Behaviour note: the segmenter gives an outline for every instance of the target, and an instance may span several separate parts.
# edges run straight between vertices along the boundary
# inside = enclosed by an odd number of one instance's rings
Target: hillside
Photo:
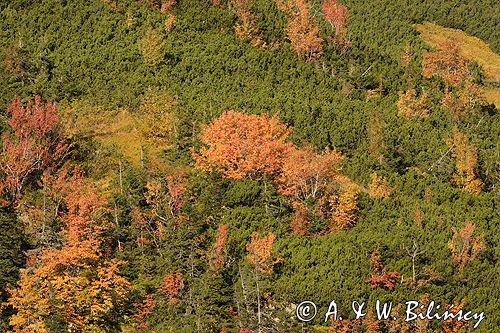
[[[474,0],[466,2],[435,1],[179,0],[107,0],[75,1],[40,0],[34,1],[0,1],[0,110],[1,116],[0,193],[0,332],[33,333],[160,332],[495,332],[500,326],[500,280],[498,259],[500,255],[500,116],[498,112],[500,63],[500,7],[493,0]],[[431,301],[452,313],[475,313],[466,319],[405,320],[408,300],[426,305],[414,311],[424,314]],[[318,305],[315,319],[301,321],[300,302],[311,301]],[[394,303],[390,317],[377,319],[376,301]],[[352,301],[365,302],[366,315],[356,319]],[[325,316],[334,299],[339,313]]]

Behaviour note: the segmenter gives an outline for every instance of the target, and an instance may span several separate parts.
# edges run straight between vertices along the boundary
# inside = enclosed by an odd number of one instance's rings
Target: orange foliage
[[[196,166],[201,169],[207,171],[214,169],[223,173],[224,177],[235,179],[247,178],[258,180],[265,175],[276,175],[281,170],[284,158],[293,146],[285,141],[290,131],[285,125],[281,124],[276,116],[271,118],[267,114],[259,115],[249,115],[228,110],[203,128],[203,133],[200,137],[203,144],[207,146],[200,149],[200,155],[193,152],[193,156],[196,161]]]
[[[227,238],[227,228],[225,224],[221,224],[218,229],[217,235],[216,236],[216,240],[212,247],[210,261],[210,266],[215,272],[219,272],[222,268],[224,264],[225,260],[225,254],[226,250],[225,245]]]
[[[171,12],[170,14],[169,12],[168,17],[164,24],[164,28],[167,33],[171,31],[175,23],[175,17]]]
[[[276,237],[273,233],[270,233],[266,236],[261,236],[261,234],[257,232],[253,232],[251,236],[251,241],[246,245],[247,251],[251,252],[247,257],[248,261],[259,271],[262,273],[270,275],[272,273],[273,267],[275,264],[283,260],[283,258],[273,259],[272,252],[272,248],[274,241]]]
[[[162,13],[166,13],[170,11],[176,3],[176,0],[162,0],[161,7],[160,5],[160,10]]]
[[[47,249],[41,252],[38,265],[23,271],[17,289],[10,290],[11,296],[8,302],[17,312],[10,320],[15,332],[45,332],[45,320],[55,316],[62,317],[69,326],[79,330],[101,323],[106,320],[112,320],[116,309],[124,305],[130,284],[127,280],[119,275],[119,268],[124,262],[105,259],[101,251],[103,238],[100,236],[107,224],[102,220],[104,211],[103,200],[95,193],[95,189],[77,178],[73,183],[79,185],[65,196],[67,212],[61,215],[64,228],[61,233],[64,239],[61,249]],[[78,178],[79,174],[73,176]]]
[[[299,202],[294,202],[293,206],[294,212],[290,226],[293,232],[298,235],[303,235],[307,234],[308,230],[308,207],[303,204]]]
[[[481,191],[483,184],[481,180],[477,178],[476,174],[477,164],[477,154],[475,146],[469,143],[467,136],[457,130],[455,130],[453,137],[446,140],[446,142],[453,152],[453,155],[456,159],[456,170],[452,177],[451,182],[456,186],[473,195],[478,195]]]
[[[458,45],[452,40],[446,39],[437,45],[437,52],[424,52],[422,64],[423,66],[423,76],[429,78],[435,75],[442,77],[446,83],[455,87],[459,86],[463,82],[470,80],[471,73],[469,69],[469,61],[461,56],[460,54]]]
[[[323,195],[329,185],[337,180],[341,168],[339,164],[343,159],[343,155],[335,150],[331,151],[327,150],[322,154],[316,154],[311,146],[307,146],[300,149],[292,148],[284,160],[282,172],[278,181],[281,185],[279,190],[280,194],[291,196],[294,200],[303,201],[309,198],[316,198]]]
[[[427,94],[424,92],[418,99],[416,96],[416,89],[411,89],[402,94],[401,92],[397,105],[399,111],[397,116],[404,116],[408,119],[413,118],[420,118],[418,117],[427,118],[430,111],[426,108],[429,102]]]
[[[163,280],[159,289],[158,290],[163,293],[167,297],[170,302],[176,302],[179,296],[180,292],[184,287],[184,281],[181,274],[179,272],[166,274]]]
[[[147,319],[153,310],[156,306],[156,299],[155,301],[156,294],[145,294],[144,299],[141,303],[134,303],[134,307],[135,311],[132,317],[135,322],[137,323],[135,327],[137,329],[146,329],[149,327],[149,323]]]
[[[448,246],[452,253],[452,259],[454,264],[458,266],[459,271],[462,271],[465,266],[471,261],[473,260],[486,249],[483,240],[483,236],[473,236],[475,228],[474,224],[468,221],[463,228],[458,231],[452,226],[453,236],[448,245]]]
[[[288,15],[288,24],[286,29],[287,37],[290,40],[292,49],[302,58],[310,61],[317,60],[321,55],[323,51],[323,40],[319,35],[319,28],[316,22],[311,16],[311,4],[303,0],[289,0],[285,3],[285,1],[277,0],[277,2],[279,9]]]
[[[456,318],[452,319],[448,319],[443,322],[442,330],[443,328],[443,333],[456,333],[461,332],[463,328],[467,325],[467,321],[460,321]],[[465,304],[465,300],[462,300],[459,305],[454,307],[448,311],[455,314],[457,313],[462,309]],[[444,307],[448,308],[451,306],[448,304]]]

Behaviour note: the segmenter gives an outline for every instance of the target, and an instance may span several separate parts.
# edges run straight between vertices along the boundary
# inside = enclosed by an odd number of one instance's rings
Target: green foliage
[[[499,51],[498,17],[493,0],[477,0],[461,3],[439,0],[395,2],[355,0],[344,2],[349,11],[348,37],[353,46],[346,53],[329,46],[320,60],[311,64],[299,60],[290,50],[285,37],[286,18],[273,1],[255,0],[250,6],[267,47],[257,49],[234,37],[235,17],[229,2],[220,8],[205,0],[181,0],[172,8],[176,23],[170,32],[162,30],[167,15],[143,1],[117,1],[118,8],[100,0],[86,2],[45,0],[37,1],[0,1],[0,109],[5,115],[5,107],[15,94],[25,99],[35,93],[60,102],[62,106],[78,105],[77,101],[89,101],[88,113],[124,108],[133,115],[148,114],[155,131],[151,137],[167,133],[172,144],[138,165],[130,165],[117,147],[94,139],[92,133],[73,135],[70,159],[81,166],[86,175],[95,180],[110,199],[106,217],[112,226],[107,233],[108,255],[127,261],[121,272],[133,285],[126,316],[122,321],[125,329],[140,332],[219,332],[224,328],[233,333],[242,327],[288,332],[312,330],[312,326],[300,326],[289,308],[308,298],[324,307],[333,299],[346,304],[353,300],[404,302],[426,294],[442,305],[465,297],[467,307],[486,312],[486,318],[477,332],[489,332],[500,325],[496,301],[500,287],[497,261],[500,256],[498,174],[500,115],[493,105],[478,105],[467,110],[461,118],[454,118],[440,105],[445,90],[441,79],[424,79],[421,74],[422,44],[411,24],[431,20],[448,27],[460,28],[489,42],[494,50]],[[295,145],[311,144],[320,150],[334,147],[345,155],[341,171],[360,187],[356,225],[350,229],[329,235],[295,236],[290,227],[294,209],[289,199],[279,195],[272,178],[259,181],[223,179],[222,175],[192,170],[191,148],[198,148],[200,127],[228,109],[257,114],[278,114],[282,122],[294,128],[290,137]],[[455,161],[445,141],[457,127],[477,149],[478,176],[484,184],[483,192],[475,197],[453,187],[449,181],[455,170]],[[24,238],[15,212],[5,208],[0,213],[0,289],[13,285],[23,261]],[[468,220],[475,224],[477,235],[484,235],[486,250],[459,272],[453,265],[448,244],[452,236],[452,227],[460,229]],[[276,265],[273,273],[258,280],[247,258],[247,245],[253,232],[273,232],[277,238],[273,249],[284,259]],[[396,104],[399,94],[412,88],[429,94],[429,117],[409,120],[398,116]],[[377,250],[385,267],[403,276],[392,291],[372,287],[367,281],[373,273],[369,256]],[[368,187],[372,172],[385,176],[396,191],[388,198],[372,198],[361,190]],[[175,303],[159,291],[165,275],[176,272],[182,275],[184,285]],[[222,268],[217,273],[210,264],[220,225],[227,226]],[[147,317],[149,328],[136,328],[137,304],[154,292],[156,305]],[[172,211],[173,194],[168,181],[183,173],[179,212]],[[409,249],[415,245],[423,253],[415,259],[415,282]],[[475,81],[481,83],[483,74],[477,64],[471,65]],[[324,219],[312,218],[312,230],[323,230]],[[257,323],[258,300],[262,301],[263,322]],[[332,29],[324,22],[319,25],[324,36]],[[49,327],[58,327],[59,319],[54,317]],[[152,184],[159,189],[151,198]],[[39,188],[35,179],[29,188]],[[43,205],[40,197],[34,204]],[[407,63],[401,58],[407,52]]]

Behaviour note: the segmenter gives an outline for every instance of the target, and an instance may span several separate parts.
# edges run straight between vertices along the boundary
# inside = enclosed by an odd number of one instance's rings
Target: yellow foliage
[[[419,24],[415,25],[416,30],[421,33],[421,36],[424,41],[434,47],[446,39],[450,39],[456,42],[459,47],[461,55],[470,61],[476,61],[483,69],[486,78],[491,80],[500,81],[500,55],[493,52],[487,43],[476,37],[470,36],[458,29],[446,28],[430,22],[426,22],[423,24]]]
[[[340,192],[339,194],[330,196],[330,201],[331,212],[330,221],[330,231],[337,232],[346,229],[354,225],[357,219],[356,215],[357,207],[357,201],[358,189],[352,187],[348,187]]]
[[[110,110],[98,105],[94,105],[84,100],[76,101],[70,105],[61,107],[65,130],[69,136],[90,137],[103,144],[116,147],[119,152],[131,163],[137,165],[147,158],[153,160],[156,153],[168,146],[175,131],[175,108],[177,103],[174,97],[164,91],[150,89],[143,96],[138,112],[134,114],[126,109],[116,109]]]
[[[428,117],[429,112],[427,108],[427,104],[429,103],[427,94],[425,92],[421,94],[421,96],[417,98],[415,89],[411,89],[401,94],[397,104],[398,110],[399,108],[398,116],[403,116],[408,119],[413,118],[423,117],[424,118]]]
[[[163,60],[164,54],[164,41],[163,34],[158,30],[148,30],[144,36],[139,40],[139,48],[143,55],[145,64],[151,66],[155,66],[159,64]]]
[[[446,28],[430,22],[415,25],[416,30],[421,33],[421,38],[428,44],[435,47],[446,39],[450,39],[456,42],[459,48],[459,51],[462,56],[470,61],[476,61],[482,67],[486,81],[500,82],[500,55],[493,52],[487,43],[476,37],[470,36],[458,29]],[[488,102],[496,105],[497,108],[500,107],[500,88],[496,87],[483,87],[483,95]]]
[[[473,195],[478,195],[481,191],[483,184],[481,180],[476,177],[477,161],[477,154],[475,146],[470,143],[466,135],[456,130],[455,131],[453,137],[446,140],[446,142],[453,152],[453,155],[456,159],[456,170],[451,180],[454,185]]]
[[[393,193],[394,189],[388,185],[387,179],[386,178],[382,176],[378,176],[376,172],[372,172],[370,176],[371,179],[368,190],[368,194],[373,197],[377,197],[386,198],[390,196]]]
[[[143,96],[139,109],[139,123],[140,129],[146,139],[165,139],[170,137],[174,134],[175,128],[175,119],[174,108],[176,107],[177,103],[174,97],[168,93],[168,92],[156,89],[149,89]]]

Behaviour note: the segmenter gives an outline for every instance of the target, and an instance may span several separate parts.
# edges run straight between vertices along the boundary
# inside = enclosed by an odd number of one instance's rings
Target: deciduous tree
[[[340,163],[343,159],[343,155],[335,150],[327,150],[321,154],[316,154],[312,146],[305,146],[299,149],[292,148],[284,160],[282,171],[278,181],[280,185],[279,193],[287,195],[298,201],[304,201],[310,198],[317,198],[325,194],[328,187],[338,179],[341,168]]]
[[[357,205],[357,200],[358,190],[353,187],[347,187],[339,192],[338,194],[334,194],[330,196],[330,225],[329,227],[330,231],[337,232],[348,228],[352,226],[356,223],[357,219],[356,212],[358,208]]]
[[[437,52],[424,52],[422,61],[423,71],[423,76],[429,78],[435,75],[439,76],[448,84],[455,87],[466,81],[470,80],[471,74],[469,67],[470,62],[460,55],[460,50],[456,42],[449,39],[445,39],[437,44]]]
[[[475,226],[472,222],[467,222],[462,229],[458,230],[452,226],[453,236],[448,245],[449,248],[452,254],[452,259],[454,263],[458,268],[461,272],[465,266],[471,261],[473,260],[486,249],[483,240],[483,236],[474,236]]]
[[[347,7],[339,3],[335,0],[324,0],[322,4],[323,19],[330,23],[335,32],[333,41],[338,47],[342,49],[346,49],[350,47],[350,43],[346,36],[347,31],[345,27],[346,27],[348,20],[348,14]]]
[[[473,195],[477,195],[481,192],[483,184],[481,180],[477,178],[477,154],[475,146],[469,142],[468,137],[464,134],[455,129],[453,137],[446,139],[446,142],[452,151],[453,155],[456,159],[456,167],[455,172],[450,181],[456,186]]]
[[[221,224],[218,229],[215,239],[215,243],[212,246],[210,254],[210,266],[217,274],[221,270],[224,264],[225,260],[226,250],[227,232],[227,228],[225,224]]]
[[[323,51],[323,40],[319,34],[319,28],[313,17],[311,15],[311,4],[304,0],[290,0],[286,2],[279,0],[277,2],[279,8],[288,15],[288,22],[286,30],[288,40],[290,40],[292,49],[298,54],[298,56],[309,61],[317,60],[321,55]]]
[[[237,37],[242,40],[249,41],[253,46],[258,47],[266,47],[266,45],[262,38],[261,33],[258,28],[256,24],[257,18],[251,11],[251,0],[234,0],[235,13],[238,18],[240,22],[234,25],[235,32]]]
[[[208,171],[214,169],[223,173],[224,177],[235,179],[247,178],[257,180],[262,179],[263,175],[276,176],[282,168],[284,158],[293,145],[285,141],[290,131],[286,125],[281,124],[276,116],[272,117],[266,114],[258,115],[249,115],[233,111],[226,111],[220,117],[216,118],[208,125],[204,127],[200,138],[205,147],[200,148],[200,153],[193,153],[198,168]]]
[[[43,103],[38,95],[33,101],[29,99],[25,107],[19,98],[15,98],[8,106],[6,111],[12,116],[7,122],[9,129],[2,134],[2,151],[0,157],[0,170],[3,188],[7,191],[11,199],[19,198],[28,178],[32,175],[58,163],[64,155],[67,147],[62,141],[58,124],[58,118],[55,111],[55,103],[51,102]]]
[[[31,268],[22,271],[18,287],[10,291],[11,295],[8,303],[17,311],[11,318],[10,323],[16,332],[45,332],[49,323],[56,317],[60,320],[58,329],[73,330],[84,332],[106,326],[110,327],[118,325],[116,314],[124,304],[130,285],[128,281],[119,274],[119,267],[124,262],[106,258],[103,253],[103,232],[107,224],[104,219],[104,201],[96,193],[92,186],[82,183],[80,187],[74,188],[65,198],[67,211],[60,216],[64,227],[61,233],[63,243],[60,248],[49,248],[42,251],[39,258]]]
[[[427,118],[429,114],[428,105],[429,102],[427,94],[425,92],[421,94],[418,98],[416,96],[417,94],[415,89],[411,89],[401,94],[397,103],[398,110],[398,116],[403,116],[408,119],[413,118]]]

